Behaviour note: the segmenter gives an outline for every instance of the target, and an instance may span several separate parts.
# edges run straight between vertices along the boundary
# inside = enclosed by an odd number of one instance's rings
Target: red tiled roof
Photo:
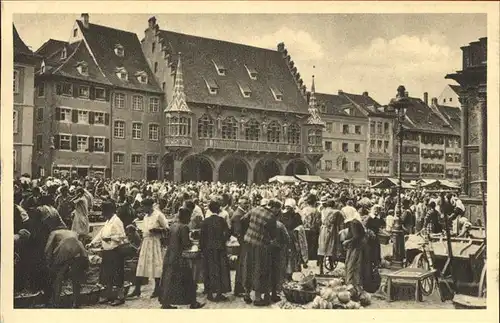
[[[459,108],[440,105],[437,106],[437,107],[441,113],[445,116],[448,121],[452,126],[453,129],[460,133],[461,125],[461,111]]]
[[[410,102],[410,105],[407,109],[406,115],[411,122],[412,123],[410,129],[413,129],[425,132],[444,133],[449,134],[451,133],[456,134],[456,130],[448,126],[446,122],[427,105],[419,98],[408,98]]]
[[[27,46],[21,38],[14,24],[13,26],[13,47],[14,55],[22,54],[33,55],[33,51]]]
[[[160,30],[160,37],[163,41],[162,45],[169,49],[172,63],[177,61],[177,54],[181,51],[182,57],[184,83],[187,102],[247,108],[294,112],[307,114],[308,108],[306,100],[302,95],[281,53],[277,51],[212,39],[189,35],[168,31]],[[214,95],[209,93],[205,80],[214,80],[218,86],[218,93]],[[271,91],[271,87],[277,88],[283,95],[283,101],[277,101]],[[239,85],[249,87],[252,93],[248,98],[243,97]],[[218,75],[214,63],[218,66],[222,65],[226,71],[224,76]],[[257,71],[257,80],[251,79],[246,68]]]
[[[63,47],[68,45],[68,42],[59,40],[51,39],[50,39],[44,43],[36,52],[38,54],[47,58],[48,57],[61,50]]]
[[[107,80],[116,86],[123,88],[163,93],[148,65],[143,53],[137,34],[129,32],[95,24],[89,24],[88,28],[85,28],[80,20],[76,21],[99,66],[104,73]],[[122,80],[116,76],[116,68],[124,67],[128,74],[128,81]],[[135,74],[141,71],[147,72],[148,78],[148,84],[140,83]],[[124,56],[120,57],[115,54],[115,45],[121,44],[124,48]]]
[[[346,98],[342,96],[331,94],[316,93],[317,105],[320,111],[325,111],[324,115],[325,114],[329,115],[350,116],[343,110],[347,106],[352,106],[352,103]],[[324,109],[321,107],[324,106]]]
[[[369,116],[377,116],[390,118],[394,117],[394,114],[377,110],[382,107],[378,102],[368,95],[361,95],[342,92],[341,95],[345,96],[345,97],[365,111]]]

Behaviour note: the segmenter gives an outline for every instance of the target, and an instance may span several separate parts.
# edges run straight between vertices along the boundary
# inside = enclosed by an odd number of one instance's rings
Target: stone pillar
[[[460,96],[459,100],[461,104],[461,155],[462,183],[462,190],[461,195],[466,196],[468,195],[468,150],[466,146],[468,145],[468,114],[469,116],[468,109],[469,109],[468,104],[468,99],[466,95],[468,94],[464,93]]]
[[[253,183],[254,177],[253,179],[254,175],[254,166],[250,166],[248,169],[247,182],[248,185],[250,185]]]
[[[218,169],[214,168],[212,172],[213,174],[212,173],[213,177],[213,182],[218,182],[219,180],[219,176]]]
[[[477,108],[479,112],[478,122],[479,140],[479,154],[480,158],[479,163],[479,173],[481,179],[486,180],[487,178],[487,116],[486,91],[486,90],[480,87],[478,95],[478,106]]]
[[[173,173],[173,181],[177,183],[182,181],[182,160],[176,157],[173,162],[174,162]]]

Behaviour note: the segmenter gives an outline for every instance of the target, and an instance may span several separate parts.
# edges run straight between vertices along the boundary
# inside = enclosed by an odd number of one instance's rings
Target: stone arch
[[[192,181],[204,181],[213,182],[213,173],[215,168],[212,160],[208,157],[201,154],[195,154],[185,157],[181,166],[181,182]]]
[[[219,166],[218,173],[218,178],[220,182],[231,182],[248,183],[248,175],[250,167],[247,161],[242,158],[235,156],[229,156],[222,161]]]
[[[312,173],[311,168],[311,166],[304,160],[300,158],[299,159],[295,159],[289,162],[285,170],[285,175],[291,176],[296,175],[308,175]]]
[[[271,178],[277,175],[282,174],[282,168],[279,162],[275,159],[270,158],[268,159],[262,159],[257,162],[254,169],[254,183],[259,184],[267,182]]]

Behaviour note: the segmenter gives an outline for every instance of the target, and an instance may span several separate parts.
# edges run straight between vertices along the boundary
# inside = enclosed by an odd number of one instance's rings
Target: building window
[[[106,93],[104,88],[95,88],[95,99],[98,100],[106,100]]]
[[[326,160],[325,163],[325,171],[331,171],[332,169],[332,161],[330,160]]]
[[[71,136],[69,135],[60,135],[59,138],[59,149],[62,150],[71,150]]]
[[[385,134],[389,134],[390,128],[389,124],[390,123],[386,122],[384,124],[384,132]]]
[[[43,121],[44,112],[44,108],[40,107],[41,108],[37,108],[36,117],[38,122],[39,121]]]
[[[158,156],[156,155],[147,155],[147,165],[150,166],[157,166],[158,162]]]
[[[252,94],[252,92],[249,86],[245,84],[242,84],[238,83],[239,87],[240,90],[244,98],[250,98]]]
[[[88,151],[88,137],[84,136],[77,136],[77,146],[76,148],[78,152],[84,152]]]
[[[237,137],[238,125],[236,119],[233,117],[226,117],[222,122],[222,138],[225,139],[230,139],[235,140]]]
[[[322,146],[322,131],[320,130],[315,130],[311,129],[308,133],[308,141],[309,145],[314,146]]]
[[[105,138],[101,137],[94,137],[93,150],[95,152],[105,152]]]
[[[141,163],[142,156],[138,154],[134,154],[131,156],[131,160],[132,164],[136,165],[140,165]]]
[[[78,111],[78,123],[83,123],[85,124],[89,123],[89,116],[87,111]]]
[[[158,62],[155,62],[154,65],[154,73],[157,73],[158,71]]]
[[[149,99],[149,112],[153,113],[158,112],[159,112],[160,100],[161,99],[157,98],[154,97]]]
[[[283,101],[283,94],[280,90],[275,87],[271,87],[271,91],[276,101]],[[255,81],[257,77],[255,75]]]
[[[362,133],[361,128],[361,126],[360,125],[356,125],[355,128],[355,134],[360,134]]]
[[[375,133],[375,122],[373,121],[371,122],[370,123],[370,133],[373,134]]]
[[[118,164],[123,164],[124,162],[124,154],[122,153],[114,153],[113,156],[113,163]]]
[[[147,84],[148,82],[148,78],[146,73],[143,73],[138,76],[138,81],[143,84]]]
[[[389,151],[389,141],[384,141],[384,147],[383,149],[384,153],[388,153]]]
[[[37,96],[40,97],[44,97],[45,95],[45,82],[44,84],[43,82],[39,84],[37,88]]]
[[[299,125],[295,123],[292,123],[288,128],[288,134],[287,132],[288,142],[289,144],[293,144],[297,145],[300,144],[301,130]]]
[[[64,47],[62,50],[61,55],[61,59],[66,59],[67,57],[67,49]]]
[[[36,150],[40,151],[43,150],[43,135],[39,134],[40,135],[36,135]]]
[[[219,76],[224,76],[226,75],[226,71],[225,67],[221,64],[220,63],[218,64],[214,61],[213,60],[214,65]]]
[[[73,37],[77,37],[78,33],[78,29],[76,27],[73,31]]]
[[[84,62],[82,62],[78,64],[77,69],[80,74],[86,76],[88,76],[88,65]]]
[[[349,134],[349,125],[343,125],[343,134]]]
[[[381,122],[377,122],[377,132],[378,134],[382,134],[383,133],[382,130],[382,124]]]
[[[257,72],[254,68],[250,67],[249,68],[246,64],[245,67],[248,73],[249,77],[253,80],[257,80],[258,73]]]
[[[360,151],[360,144],[355,144],[354,146],[355,148],[354,149],[356,153],[359,153]]]
[[[332,142],[330,141],[325,141],[325,150],[328,151],[332,151]]]
[[[354,164],[354,171],[356,172],[360,172],[361,170],[360,163],[359,161],[355,161]]]
[[[377,142],[377,151],[380,152],[382,151],[382,142],[383,141],[379,140]]]
[[[249,141],[259,141],[260,133],[260,126],[257,120],[253,119],[251,119],[245,126],[245,139]]]
[[[115,46],[115,54],[120,57],[123,57],[124,55],[124,47],[122,45],[118,44],[116,45]]]
[[[123,121],[115,121],[114,124],[114,137],[117,138],[121,138],[121,139],[125,138],[125,122]]]
[[[211,78],[204,78],[205,82],[206,85],[208,90],[211,95],[216,95],[218,92],[219,87],[216,82],[216,81]]]
[[[154,53],[156,45],[156,44],[154,41],[152,44],[152,53]]]
[[[333,129],[333,124],[331,122],[327,122],[326,125],[326,129],[327,133],[332,133]]]
[[[343,152],[347,152],[349,151],[348,147],[348,143],[342,143],[342,150]]]
[[[72,122],[72,116],[71,109],[65,108],[60,108],[59,112],[59,116],[58,120],[61,121],[68,122]]]
[[[13,133],[16,134],[18,133],[18,122],[19,124],[18,115],[18,111],[14,110],[13,113]]]
[[[183,136],[187,136],[191,134],[191,119],[186,117],[180,117],[179,120],[179,135]]]
[[[274,121],[268,125],[267,134],[267,141],[270,142],[280,142],[281,128],[280,124],[278,122]]]
[[[370,152],[375,152],[375,142],[376,142],[375,140],[371,140],[370,143]]]
[[[149,140],[157,141],[159,138],[159,125],[155,124],[150,124],[148,134]]]
[[[94,112],[94,124],[97,125],[105,125],[105,113],[101,112]]]
[[[132,139],[142,139],[142,124],[136,122],[132,124]]]
[[[165,91],[166,87],[166,82],[163,82],[162,85],[162,90]]]
[[[73,94],[73,88],[72,84],[68,83],[63,83],[61,86],[61,91],[62,95],[68,96],[72,96]]]
[[[343,158],[342,163],[342,171],[346,172],[350,171],[349,170],[348,164],[349,164],[346,158]]]
[[[198,137],[201,138],[212,138],[214,135],[214,122],[209,116],[205,114],[198,121]]]
[[[132,103],[132,108],[133,110],[142,111],[143,109],[143,97],[141,96],[133,96]]]
[[[124,109],[125,107],[125,94],[121,93],[115,93],[114,98],[114,106],[115,108],[119,108]]]

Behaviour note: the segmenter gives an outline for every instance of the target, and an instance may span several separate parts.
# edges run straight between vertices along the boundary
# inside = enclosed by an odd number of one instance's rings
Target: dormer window
[[[219,64],[214,61],[213,62],[215,67],[218,74],[218,75],[223,76],[227,75],[226,74],[226,70],[225,67],[221,64],[219,62]]]
[[[247,98],[251,97],[252,92],[250,88],[246,84],[242,84],[238,83],[240,90],[242,94],[245,98]]]
[[[211,79],[204,79],[207,86],[208,90],[210,94],[214,95],[218,93],[219,88],[215,80]]]
[[[40,72],[41,74],[45,73],[45,69],[46,65],[45,66],[45,61],[43,60],[41,64]]]
[[[62,50],[61,55],[61,59],[66,59],[67,57],[67,49],[64,47]]]
[[[115,44],[115,50],[114,50],[116,55],[120,57],[123,57],[124,55],[124,48],[121,44],[117,44],[116,46]]]
[[[136,73],[136,76],[139,82],[143,84],[147,84],[148,82],[148,77],[147,73],[143,71],[140,71]]]
[[[79,62],[77,65],[77,69],[80,74],[83,75],[87,76],[88,74],[88,66],[86,62]]]
[[[250,78],[253,80],[257,80],[258,73],[257,72],[254,68],[248,67],[246,64],[245,67],[248,73]]]
[[[281,91],[275,87],[273,86],[271,86],[270,89],[273,94],[274,97],[276,101],[283,101],[283,95]]]
[[[122,67],[116,69],[116,75],[119,79],[124,80],[128,80],[128,74],[126,70]]]

